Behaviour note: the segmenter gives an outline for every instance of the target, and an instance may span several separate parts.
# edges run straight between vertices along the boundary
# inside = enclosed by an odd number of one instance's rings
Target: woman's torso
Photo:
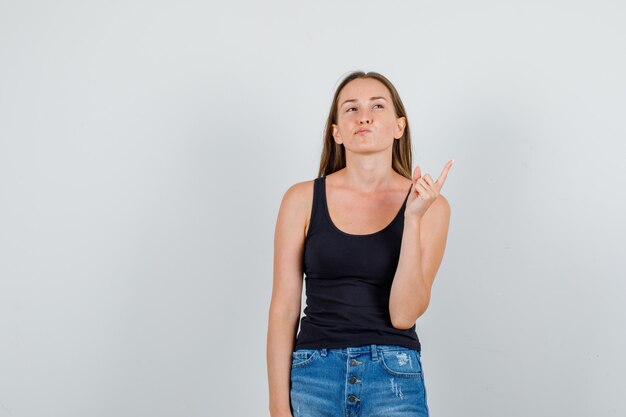
[[[376,343],[405,346],[420,351],[420,345],[414,327],[407,329],[396,329],[391,324],[388,308],[389,293],[398,261],[403,230],[404,210],[411,182],[406,178],[403,191],[399,182],[397,188],[382,192],[371,198],[357,196],[348,190],[338,188],[326,187],[326,176],[314,180],[309,219],[306,228],[303,261],[303,270],[305,274],[307,306],[304,311],[296,341],[296,348],[334,348]],[[398,200],[399,192],[403,193],[402,200]]]

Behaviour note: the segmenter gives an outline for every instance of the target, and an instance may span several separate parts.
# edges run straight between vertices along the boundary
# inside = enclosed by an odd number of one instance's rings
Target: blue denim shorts
[[[394,417],[428,417],[429,413],[427,403],[424,375],[421,363],[421,352],[402,346],[373,344],[364,346],[330,349],[297,349],[292,354],[290,385],[291,410],[293,417],[373,417],[377,416]]]

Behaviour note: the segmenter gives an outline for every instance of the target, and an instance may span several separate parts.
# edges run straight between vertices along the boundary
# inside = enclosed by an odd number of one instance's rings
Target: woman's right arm
[[[273,286],[269,312],[267,339],[267,367],[269,387],[269,410],[272,417],[291,416],[289,395],[291,363],[300,316],[303,279],[302,260],[304,245],[304,234],[307,218],[312,202],[312,181],[294,184],[285,193],[281,202],[275,229],[274,246]]]

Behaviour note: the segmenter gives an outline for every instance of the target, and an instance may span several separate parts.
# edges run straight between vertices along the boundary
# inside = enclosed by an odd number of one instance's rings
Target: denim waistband
[[[377,353],[383,351],[392,351],[413,350],[413,349],[406,347],[398,345],[383,345],[371,344],[369,345],[357,346],[353,347],[337,348],[327,348],[319,349],[322,356],[326,356],[328,352],[332,352],[348,354],[359,353],[371,353],[374,359],[377,357]]]
[[[353,347],[337,348],[324,349],[328,351],[333,351],[345,353],[353,353],[370,352],[374,350],[380,351],[387,350],[393,351],[398,350],[413,350],[407,347],[396,345],[382,345],[372,344],[366,345]]]

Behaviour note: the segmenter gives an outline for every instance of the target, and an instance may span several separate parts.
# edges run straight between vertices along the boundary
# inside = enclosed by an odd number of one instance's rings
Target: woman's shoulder
[[[298,229],[298,235],[302,232],[305,234],[308,227],[313,201],[313,195],[314,179],[298,182],[290,186],[284,193],[279,210],[278,219],[279,224],[284,224],[294,231]]]
[[[281,206],[284,210],[289,212],[308,216],[313,200],[313,188],[315,179],[311,179],[292,184],[285,192],[282,199]]]
[[[312,193],[315,179],[311,179],[295,183],[290,186],[284,193],[283,200],[288,200],[288,202],[294,205],[300,205],[304,203],[308,200],[312,200]]]

